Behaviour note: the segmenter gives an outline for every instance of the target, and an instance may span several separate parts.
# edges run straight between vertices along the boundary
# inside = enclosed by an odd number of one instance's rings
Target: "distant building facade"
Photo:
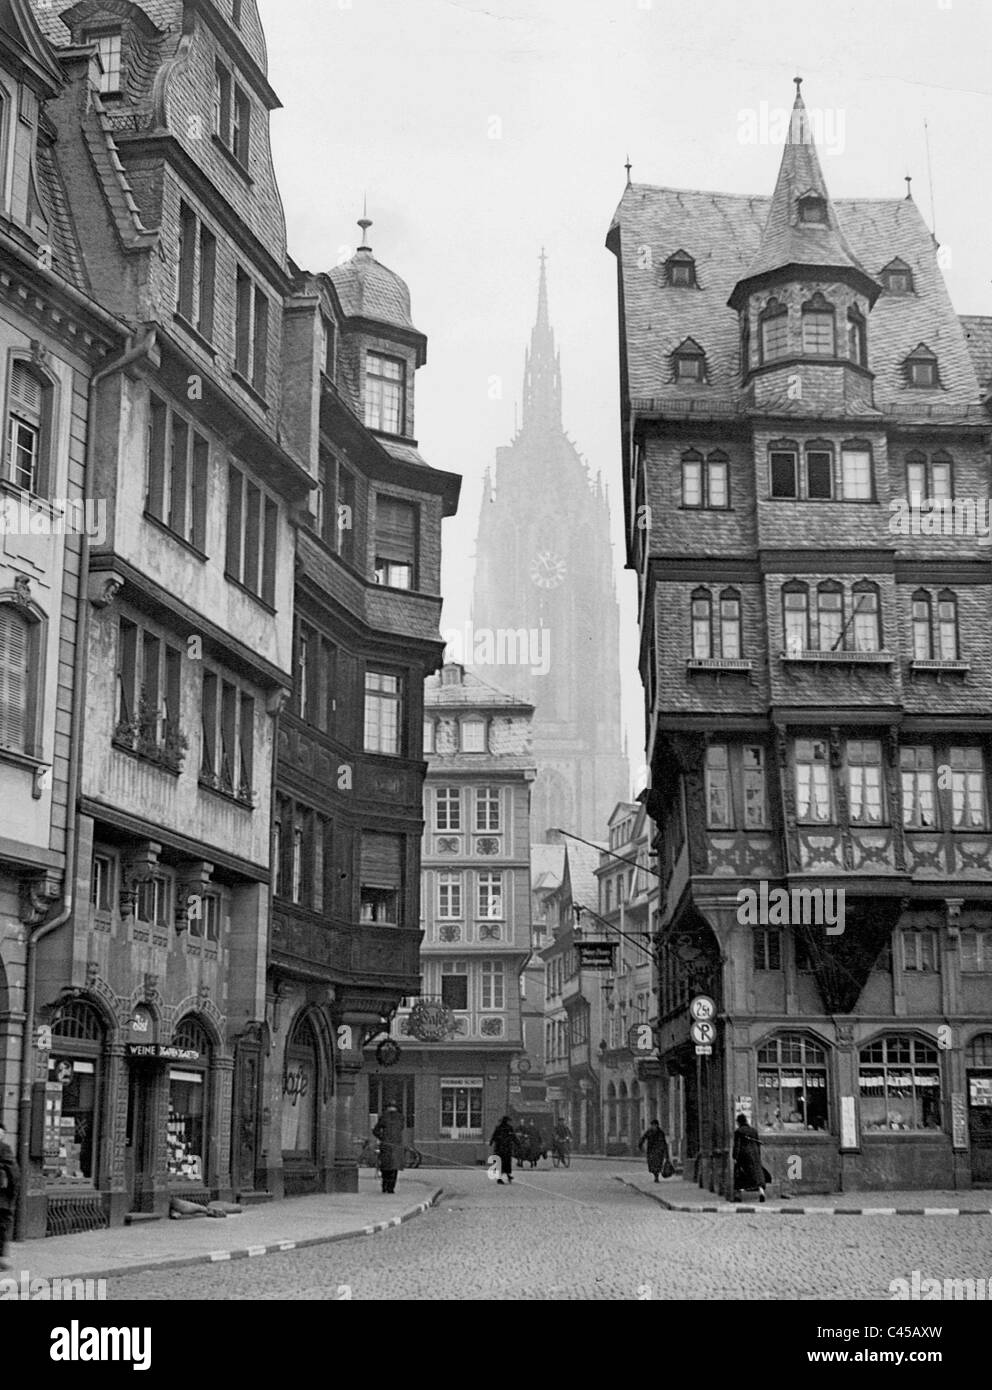
[[[369,1070],[367,1097],[368,1123],[393,1099],[406,1117],[410,1140],[429,1164],[470,1163],[486,1159],[489,1135],[512,1104],[511,1085],[520,1074],[517,1064],[523,1050],[521,977],[530,954],[529,805],[534,772],[530,742],[531,707],[449,662],[426,682],[424,697],[424,744],[428,767],[424,797],[422,869],[423,975],[420,998],[406,1000],[393,1031],[402,1055],[394,1067]]]
[[[591,482],[585,465],[563,428],[561,368],[549,319],[545,268],[542,260],[537,318],[526,359],[521,426],[511,445],[498,451],[495,473],[486,475],[479,525],[472,621],[462,639],[459,660],[534,706],[534,753],[538,774],[533,793],[532,822],[534,843],[548,840],[551,828],[560,827],[593,839],[615,803],[628,793],[628,768],[623,749],[619,668],[619,611],[616,597],[608,502],[600,484]]]
[[[731,1129],[738,1112],[757,1125],[772,1178],[797,1190],[983,1186],[992,1183],[992,863],[988,548],[973,513],[989,499],[989,320],[957,318],[946,292],[934,241],[912,199],[830,199],[801,97],[797,100],[772,199],[628,185],[607,238],[619,268],[624,485],[629,561],[638,573],[649,758],[662,885],[659,911],[661,1060],[684,1075],[687,1149],[700,1183],[731,1194]],[[687,1003],[698,992],[712,997],[717,1010],[711,1056],[695,1054]]]

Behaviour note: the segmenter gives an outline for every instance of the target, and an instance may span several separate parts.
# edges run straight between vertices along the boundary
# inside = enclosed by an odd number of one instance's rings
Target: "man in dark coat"
[[[491,1137],[490,1143],[500,1162],[500,1175],[497,1181],[502,1186],[505,1176],[506,1182],[512,1182],[512,1168],[514,1151],[518,1151],[518,1140],[509,1116],[504,1116],[495,1129]]]
[[[394,1103],[389,1103],[372,1132],[380,1143],[380,1152],[379,1163],[383,1193],[395,1193],[398,1170],[403,1166],[404,1142],[403,1144],[404,1126],[403,1119]]]
[[[736,1119],[737,1127],[734,1136],[732,1153],[734,1169],[735,1200],[740,1200],[736,1193],[746,1190],[758,1190],[760,1203],[765,1201],[765,1175],[761,1157],[761,1147],[757,1132],[744,1115],[739,1114]]]
[[[653,1119],[639,1141],[638,1149],[646,1147],[647,1166],[657,1184],[659,1176],[669,1158],[667,1138],[657,1119]]]
[[[19,1183],[19,1170],[13,1150],[6,1141],[7,1137],[5,1127],[0,1123],[0,1269],[7,1269],[11,1267],[7,1257],[16,1209]]]

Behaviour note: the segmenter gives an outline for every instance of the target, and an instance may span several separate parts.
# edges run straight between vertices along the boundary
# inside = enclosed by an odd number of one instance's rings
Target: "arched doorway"
[[[287,1039],[283,1076],[282,1113],[282,1153],[284,1172],[284,1189],[288,1195],[318,1191],[319,1157],[319,1108],[320,1054],[316,1030],[309,1014],[304,1012],[297,1017]]]
[[[992,1032],[984,1032],[972,1038],[965,1051],[968,1109],[968,1123],[971,1164],[971,1181],[974,1186],[992,1187]]]

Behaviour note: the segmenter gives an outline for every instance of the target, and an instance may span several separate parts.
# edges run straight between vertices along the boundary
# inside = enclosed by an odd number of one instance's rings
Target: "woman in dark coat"
[[[382,1182],[382,1193],[395,1193],[398,1170],[403,1166],[404,1143],[403,1145],[404,1123],[396,1105],[390,1103],[372,1131],[380,1143],[379,1164]]]
[[[664,1166],[669,1160],[669,1151],[666,1136],[657,1119],[653,1119],[639,1141],[638,1149],[646,1147],[647,1166],[657,1184]]]
[[[737,1194],[741,1191],[758,1190],[760,1203],[765,1201],[765,1174],[761,1158],[761,1147],[757,1132],[744,1115],[738,1115],[736,1121],[737,1126],[734,1136],[732,1153],[734,1169],[735,1200],[741,1200]]]
[[[507,1182],[512,1182],[512,1163],[514,1152],[518,1150],[518,1140],[509,1116],[504,1116],[495,1129],[491,1137],[490,1143],[500,1162],[500,1176],[496,1181],[502,1186],[505,1177]]]

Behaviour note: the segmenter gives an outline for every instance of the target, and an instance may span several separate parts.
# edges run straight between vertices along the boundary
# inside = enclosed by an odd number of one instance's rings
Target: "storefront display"
[[[48,1063],[48,1076],[45,1092],[44,1143],[43,1173],[50,1182],[90,1183],[94,1180],[99,1074],[103,1032],[94,1008],[80,1001],[74,1001],[61,1008],[53,1022],[53,1044]]]
[[[196,1181],[203,1181],[204,1095],[204,1079],[202,1074],[169,1069],[169,1116],[167,1126],[167,1162],[169,1175]]]
[[[285,1155],[300,1158],[311,1158],[314,1150],[315,1112],[317,1092],[317,1051],[315,1035],[308,1019],[302,1017],[293,1028],[287,1047],[283,1084],[282,1125],[282,1150]]]

